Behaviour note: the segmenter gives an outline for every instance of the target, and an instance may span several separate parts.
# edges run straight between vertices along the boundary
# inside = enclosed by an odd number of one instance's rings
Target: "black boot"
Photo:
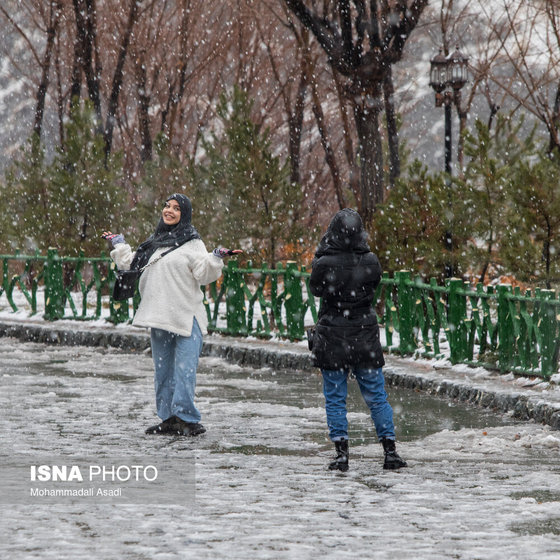
[[[200,423],[195,423],[187,422],[177,417],[176,420],[172,427],[172,433],[176,435],[189,436],[197,436],[202,434],[206,432],[206,428]]]
[[[150,427],[145,430],[145,433],[151,435],[155,434],[160,435],[171,434],[174,432],[173,425],[177,421],[177,417],[171,415],[171,417],[156,425]]]
[[[402,467],[406,467],[407,463],[397,454],[396,449],[395,441],[390,439],[382,438],[381,442],[383,446],[385,454],[385,458],[383,468],[386,469],[393,470],[398,469]]]
[[[342,440],[340,441],[335,441],[335,447],[337,455],[335,459],[329,465],[329,470],[339,470],[345,472],[348,470],[349,460],[349,455],[348,440]]]

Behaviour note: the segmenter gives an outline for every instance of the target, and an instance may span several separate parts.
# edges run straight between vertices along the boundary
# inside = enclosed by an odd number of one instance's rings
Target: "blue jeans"
[[[199,357],[202,347],[202,334],[196,319],[194,319],[191,337],[185,337],[161,329],[151,328],[151,341],[152,353],[155,369],[154,383],[155,387],[157,414],[163,420],[176,416],[187,422],[199,423],[201,416],[194,403],[197,369]]]
[[[396,439],[393,420],[393,411],[387,399],[387,395],[384,386],[384,379],[382,368],[372,368],[370,369],[353,369],[352,371],[356,378],[362,395],[371,413],[371,417],[374,423],[378,438]],[[348,434],[347,410],[346,406],[348,369],[340,369],[338,370],[322,370],[323,380],[323,390],[325,398],[326,412],[330,439],[333,441],[348,440]]]

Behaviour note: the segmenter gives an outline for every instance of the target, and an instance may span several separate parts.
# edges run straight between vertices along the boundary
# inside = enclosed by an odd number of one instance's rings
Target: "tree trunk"
[[[189,3],[183,0],[181,7],[181,22],[179,32],[179,47],[180,59],[177,70],[178,76],[176,80],[174,79],[170,85],[169,94],[166,107],[165,117],[162,116],[162,128],[169,141],[169,146],[173,144],[174,129],[177,119],[177,114],[179,106],[184,94],[187,82],[188,50],[187,38],[188,40],[191,13]]]
[[[59,2],[52,2],[50,8],[49,25],[47,29],[47,39],[44,56],[41,66],[42,70],[41,79],[38,90],[33,131],[40,139],[44,114],[45,100],[49,82],[49,76],[52,54],[54,48],[55,40],[60,14],[60,6]]]
[[[557,87],[553,109],[553,112],[549,134],[550,135],[549,146],[549,153],[558,156],[560,155],[560,141],[559,137],[560,117],[560,82]]]
[[[309,77],[312,101],[312,107],[320,137],[322,146],[325,153],[325,159],[329,168],[338,205],[340,209],[344,208],[346,204],[341,187],[340,172],[334,151],[331,144],[325,122],[324,114],[319,96],[315,74],[315,69],[314,62],[311,58],[309,50],[306,49],[303,54],[304,66]]]
[[[141,141],[141,159],[143,163],[152,159],[152,154],[153,144],[150,129],[149,106],[150,108],[150,96],[147,92],[147,81],[146,70],[144,62],[144,56],[140,55],[135,57],[135,70],[138,101],[138,108],[139,130]]]
[[[400,175],[400,164],[399,143],[397,122],[394,104],[394,90],[392,74],[392,68],[388,66],[383,82],[383,89],[385,112],[387,124],[387,130],[389,154],[389,183],[390,187],[394,186],[396,180]]]
[[[372,102],[354,102],[354,114],[359,142],[358,153],[360,164],[360,198],[359,202],[360,212],[365,223],[368,224],[372,219],[377,205],[383,202],[384,198],[383,163],[382,142],[379,125],[379,117],[382,107],[382,102],[379,97],[368,97],[366,98]]]
[[[491,223],[490,230],[490,238],[488,242],[487,249],[486,254],[487,252],[487,258],[484,263],[481,271],[479,277],[479,283],[484,283],[485,278],[492,258],[493,244],[493,226]]]
[[[77,36],[80,43],[79,53],[82,69],[85,75],[89,98],[93,104],[96,116],[98,120],[98,128],[102,133],[102,116],[99,80],[101,73],[99,68],[94,68],[96,31],[96,12],[94,0],[73,0],[74,11],[76,22]]]
[[[302,69],[294,107],[293,113],[289,114],[289,143],[290,165],[290,180],[292,184],[299,184],[301,180],[300,174],[301,144],[303,121],[305,105],[305,101],[308,81],[305,69]]]
[[[333,79],[335,83],[337,92],[339,109],[343,130],[344,152],[347,164],[349,169],[348,186],[356,201],[360,201],[360,171],[353,145],[351,119],[348,96],[342,83],[340,75],[333,70]]]
[[[70,98],[70,107],[72,110],[73,104],[78,104],[81,94],[82,68],[82,44],[77,34],[74,40],[74,51],[71,77]]]
[[[493,103],[492,103],[490,107],[490,113],[487,124],[488,130],[490,131],[492,127],[495,115],[497,114],[500,108],[499,106]]]
[[[122,86],[123,76],[123,70],[133,29],[136,22],[138,11],[138,4],[136,0],[131,0],[129,15],[120,46],[115,70],[113,78],[112,87],[107,110],[106,124],[104,133],[105,145],[105,157],[107,159],[111,151],[115,118],[120,91]]]
[[[58,119],[59,141],[60,145],[63,149],[65,141],[64,124],[65,104],[65,100],[62,83],[62,73],[60,61],[61,56],[60,53],[60,41],[56,43],[55,66],[57,81],[56,85],[57,97],[57,111]]]
[[[333,180],[333,184],[338,205],[340,209],[344,208],[346,205],[341,186],[340,173],[335,154],[331,145],[325,123],[325,118],[317,90],[316,83],[312,80],[312,107],[321,139],[321,143],[325,153],[325,159],[329,168]]]
[[[86,211],[85,209],[82,224],[80,230],[80,242],[84,242],[87,238],[87,232],[89,224],[88,215],[87,209]]]

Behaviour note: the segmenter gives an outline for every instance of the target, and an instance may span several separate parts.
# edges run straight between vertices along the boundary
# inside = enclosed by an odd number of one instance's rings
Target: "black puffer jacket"
[[[321,298],[321,305],[313,343],[313,352],[317,366],[323,369],[335,369],[355,367],[362,368],[377,368],[385,365],[379,337],[379,329],[375,312],[372,306],[376,289],[380,282],[382,272],[378,257],[370,251],[361,219],[358,213],[350,209],[343,209],[335,215],[319,245],[312,263],[312,271],[310,281],[310,288],[313,295]]]

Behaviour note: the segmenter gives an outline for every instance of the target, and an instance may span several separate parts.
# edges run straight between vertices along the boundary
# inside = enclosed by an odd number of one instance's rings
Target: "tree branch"
[[[0,12],[8,21],[14,28],[27,44],[33,56],[38,64],[41,65],[41,60],[39,55],[27,35],[23,30],[13,19],[1,5],[0,7]]]
[[[105,157],[107,158],[110,154],[112,145],[115,116],[118,104],[119,94],[122,86],[124,65],[128,51],[132,31],[136,22],[138,11],[137,9],[138,5],[137,0],[131,0],[128,18],[119,49],[116,67],[113,77],[111,92],[108,105],[105,131],[104,135],[105,143]]]

